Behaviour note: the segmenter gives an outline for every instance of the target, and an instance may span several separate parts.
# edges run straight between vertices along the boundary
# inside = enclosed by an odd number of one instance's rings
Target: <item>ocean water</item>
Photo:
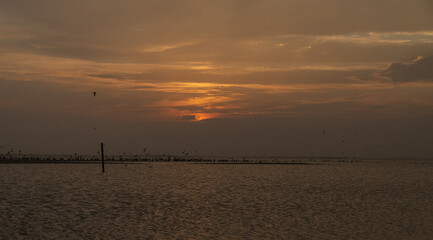
[[[95,164],[0,164],[0,239],[433,239],[433,163],[420,161],[408,162],[382,161],[377,162],[367,162],[314,165],[199,164],[183,163],[107,164],[105,174],[100,173],[100,166]]]

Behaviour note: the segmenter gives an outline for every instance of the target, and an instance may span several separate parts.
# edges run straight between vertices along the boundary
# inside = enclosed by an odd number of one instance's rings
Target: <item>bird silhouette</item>
[[[92,92],[94,97],[95,95],[96,97],[96,92]]]

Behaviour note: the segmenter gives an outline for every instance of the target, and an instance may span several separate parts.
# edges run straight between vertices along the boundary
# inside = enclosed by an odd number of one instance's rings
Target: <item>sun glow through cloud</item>
[[[324,128],[339,130],[363,127],[373,140],[382,139],[376,143],[376,151],[385,153],[392,149],[410,147],[410,152],[431,153],[429,142],[433,101],[433,18],[431,1],[423,0],[382,1],[372,0],[348,2],[343,0],[329,1],[312,0],[307,1],[277,0],[241,1],[235,0],[207,1],[165,1],[129,1],[107,0],[103,3],[92,1],[27,1],[0,1],[0,123],[9,128],[1,130],[0,145],[16,136],[16,142],[40,142],[49,147],[61,136],[74,136],[79,129],[90,129],[93,135],[97,132],[90,125],[105,126],[106,138],[130,143],[134,134],[147,137],[149,131],[155,131],[155,136],[135,141],[147,144],[162,136],[161,152],[194,139],[187,134],[177,134],[185,128],[206,136],[215,131],[214,137],[205,138],[210,142],[228,134],[240,136],[228,139],[237,143],[252,146],[248,153],[263,154],[261,147],[266,145],[270,152],[286,155],[302,154],[303,145],[295,145],[296,141],[309,142],[317,140],[316,132],[322,132]],[[371,131],[370,124],[378,122],[408,131],[402,138],[378,125],[380,131]],[[215,140],[218,144],[206,144],[222,150],[226,140]],[[143,130],[124,130],[135,124]],[[46,136],[50,132],[56,133],[39,141],[36,136]],[[402,125],[396,124],[406,119],[413,119]],[[342,153],[330,150],[327,154],[337,155]],[[331,145],[328,149],[339,149],[340,145]],[[389,143],[390,148],[382,147],[384,142]],[[422,131],[416,132],[413,128],[422,127]],[[413,136],[424,136],[415,141]]]

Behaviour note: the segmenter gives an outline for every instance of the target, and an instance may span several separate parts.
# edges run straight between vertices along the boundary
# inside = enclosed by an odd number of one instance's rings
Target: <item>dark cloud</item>
[[[419,57],[411,63],[393,63],[388,66],[384,71],[379,74],[382,76],[389,77],[392,81],[397,82],[403,82],[426,81],[433,81],[433,56],[429,56],[427,57]]]
[[[371,109],[380,110],[385,109],[388,107],[380,105],[375,105],[377,106],[370,106]]]
[[[196,120],[196,116],[194,115],[184,115],[180,118],[185,121],[192,121]]]

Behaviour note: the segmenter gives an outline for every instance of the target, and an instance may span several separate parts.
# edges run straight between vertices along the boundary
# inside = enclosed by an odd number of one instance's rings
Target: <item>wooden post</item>
[[[103,174],[105,170],[104,167],[104,153],[103,148],[103,144],[101,141],[101,152],[102,166],[102,172]]]

